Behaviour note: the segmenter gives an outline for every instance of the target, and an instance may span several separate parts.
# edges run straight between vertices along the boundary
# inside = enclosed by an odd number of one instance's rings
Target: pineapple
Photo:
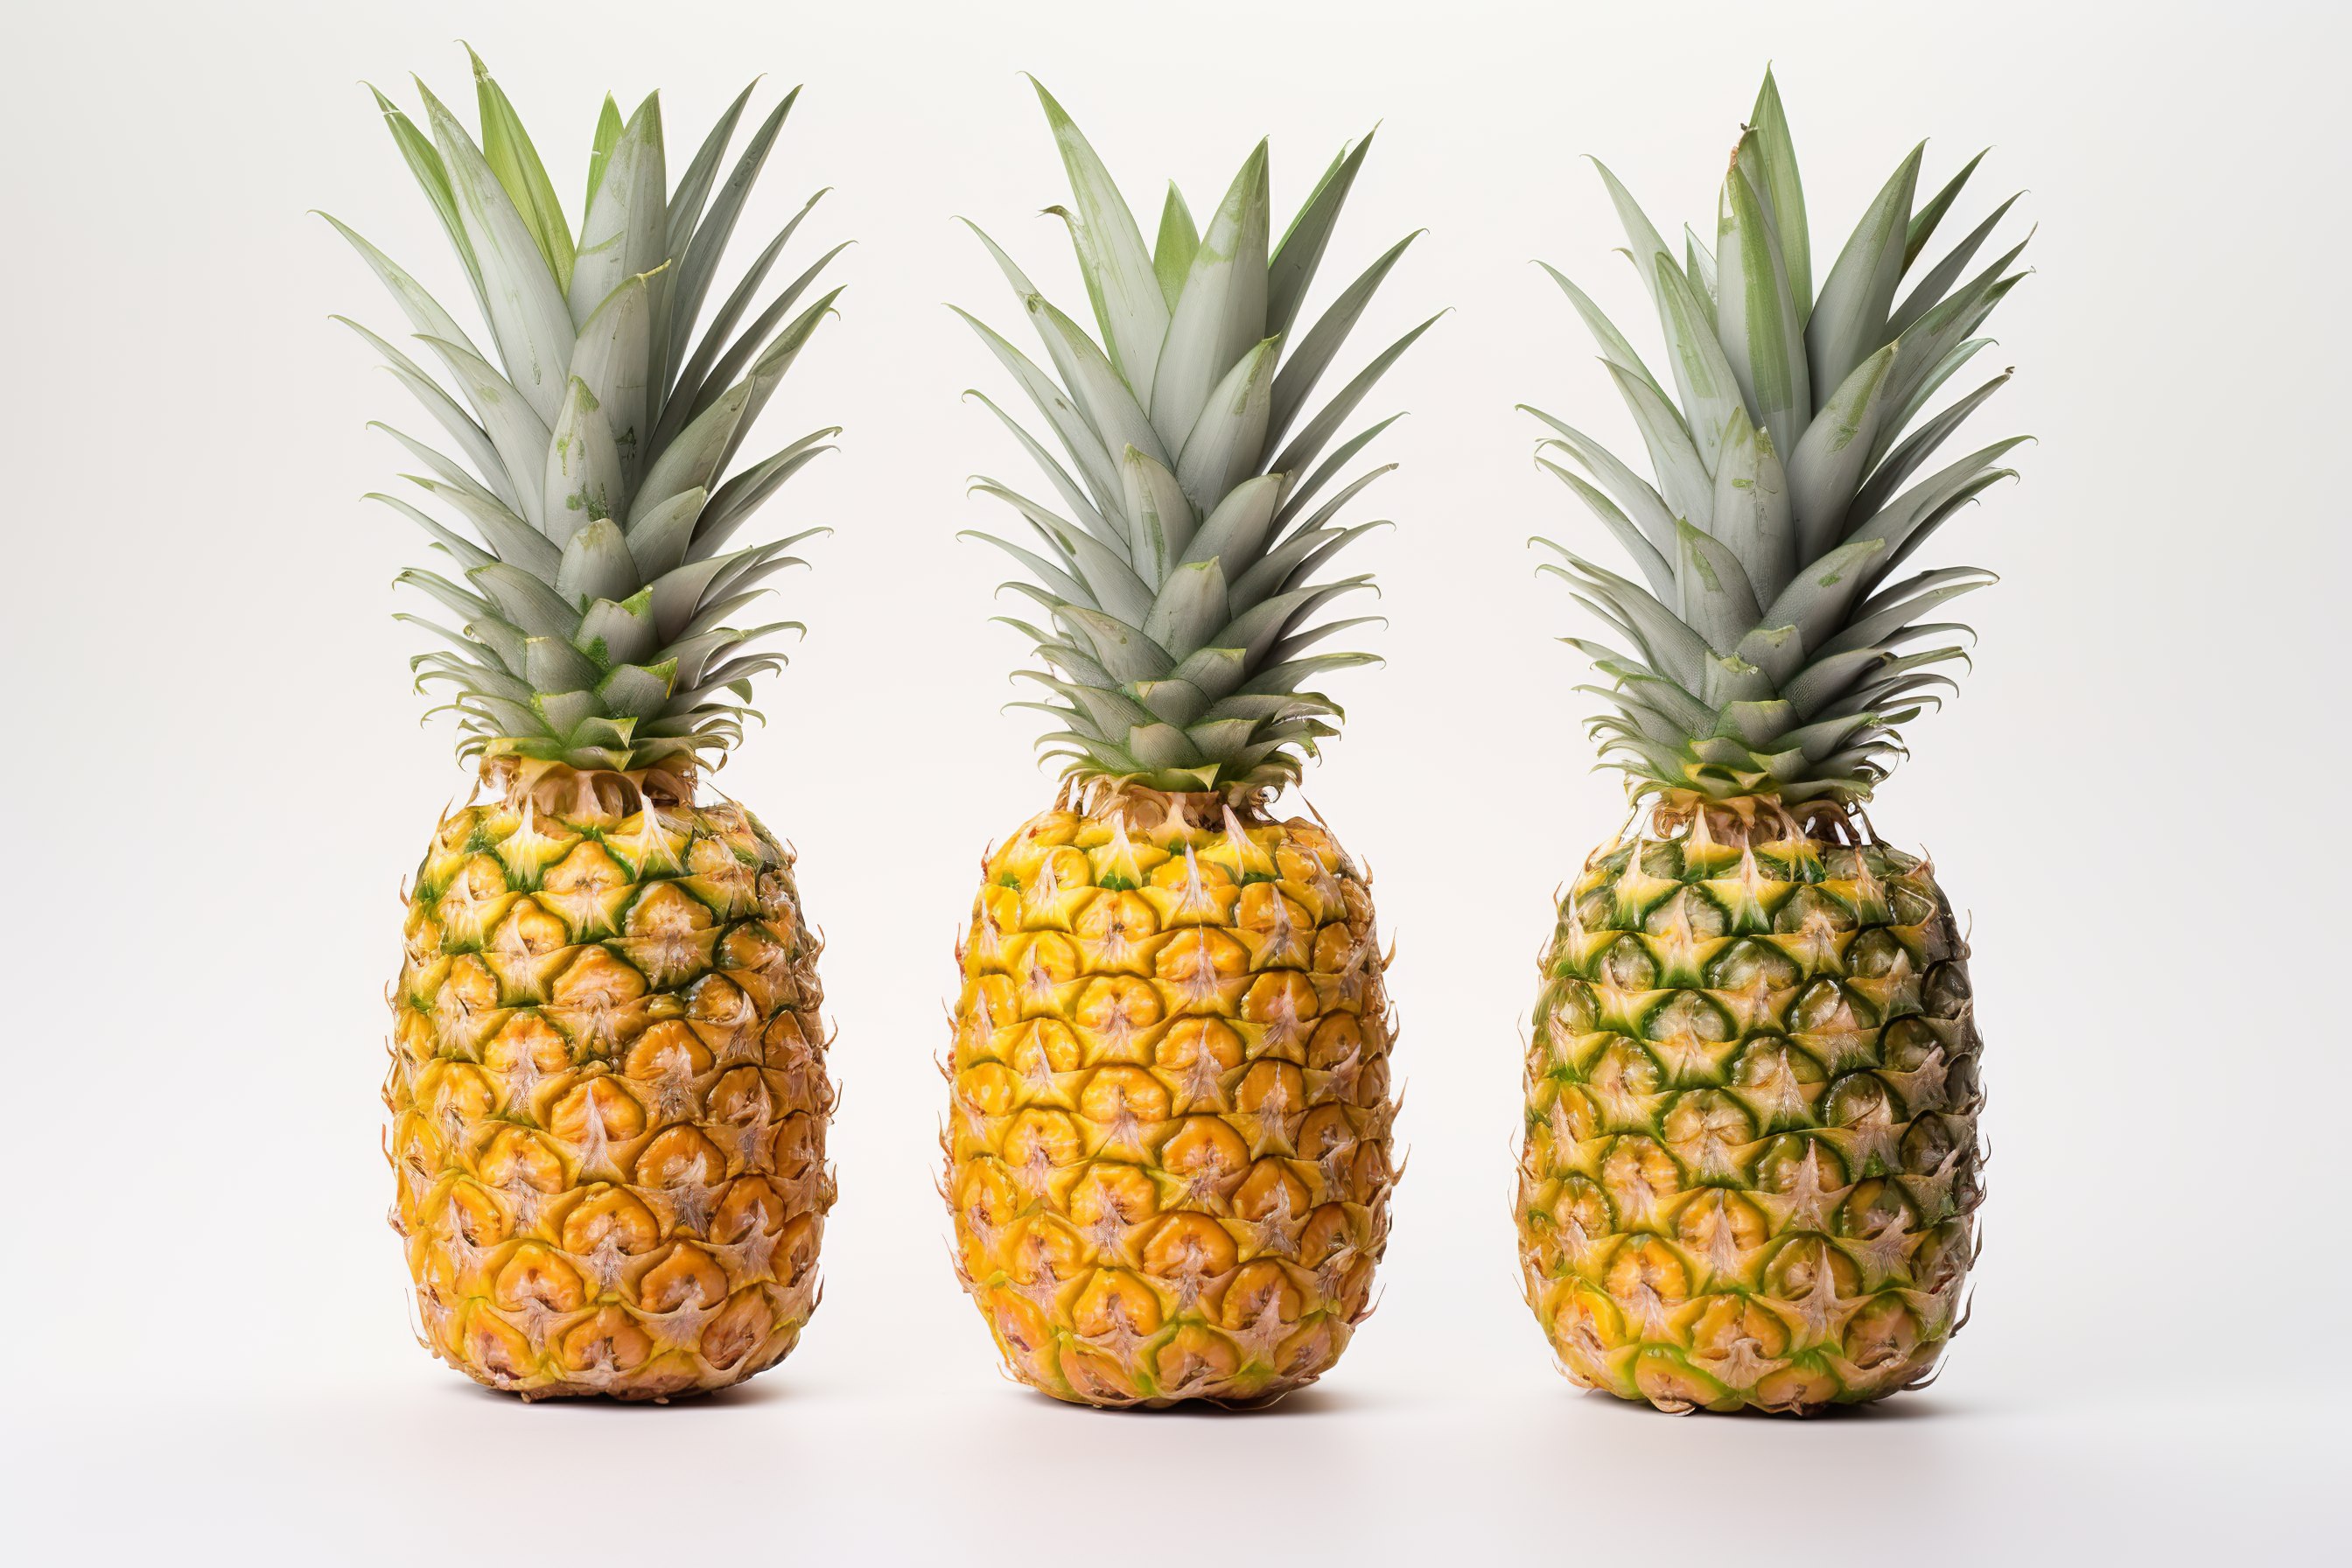
[[[1264,1403],[1313,1380],[1333,1364],[1368,1309],[1372,1271],[1384,1247],[1391,1185],[1390,1021],[1367,880],[1319,820],[1276,819],[1268,802],[1335,729],[1339,708],[1306,683],[1367,656],[1307,649],[1358,621],[1313,618],[1370,579],[1329,576],[1326,563],[1370,524],[1334,521],[1380,468],[1331,487],[1387,420],[1333,444],[1349,413],[1430,321],[1403,335],[1310,416],[1307,398],[1411,238],[1372,262],[1302,335],[1293,330],[1370,137],[1340,153],[1278,243],[1270,235],[1265,145],[1251,153],[1202,232],[1171,184],[1151,249],[1084,135],[1042,86],[1037,90],[1074,191],[1067,223],[1102,338],[1044,300],[1011,258],[981,234],[1045,344],[1056,380],[975,319],[964,317],[1053,427],[1076,476],[992,404],[1059,497],[1051,506],[985,478],[975,488],[1010,504],[1038,535],[1038,552],[996,539],[1034,578],[1011,584],[1042,606],[1044,626],[1012,623],[1036,645],[1049,752],[1066,763],[1061,797],[989,855],[960,955],[942,1190],[952,1212],[958,1268],[1014,1378],[1061,1399],[1101,1406]]]
[[[1970,272],[2008,202],[1929,267],[1921,258],[1978,163],[1919,204],[1919,149],[1886,182],[1816,292],[1801,184],[1780,96],[1769,74],[1723,184],[1713,248],[1686,228],[1679,258],[1608,170],[1601,169],[1667,339],[1671,380],[1660,382],[1582,291],[1553,273],[1592,333],[1648,449],[1655,486],[1580,431],[1549,416],[1539,460],[1575,491],[1640,569],[1635,582],[1562,548],[1556,572],[1613,634],[1614,647],[1570,638],[1610,679],[1594,732],[1629,779],[1635,814],[1567,889],[1547,949],[1530,1049],[1517,1210],[1527,1296],[1570,1378],[1659,1408],[1808,1412],[1919,1386],[1960,1324],[1979,1200],[1979,1046],[1962,934],[1927,862],[1881,839],[1862,809],[1901,750],[1897,730],[1935,701],[1967,627],[1923,619],[1991,575],[1968,566],[1895,574],[1930,533],[2000,478],[2010,438],[1915,476],[2006,374],[1926,416],[1927,403],[1988,341],[1972,335],[2015,283],[2020,246]]]
[[[815,1302],[817,1245],[833,1193],[824,1146],[831,1106],[813,935],[801,912],[790,852],[740,805],[697,797],[697,775],[739,739],[751,678],[783,662],[752,646],[783,626],[732,626],[801,538],[730,548],[756,509],[836,432],[820,431],[724,477],[752,424],[835,297],[799,307],[831,253],[752,310],[801,208],[698,334],[707,289],[793,98],[770,111],[722,180],[722,163],[751,89],[730,107],[671,190],[656,96],[625,121],[608,97],[594,135],[583,230],[576,240],[513,107],[476,58],[479,142],[426,90],[425,130],[378,93],[394,140],[439,215],[486,320],[496,363],[403,269],[337,223],[396,300],[423,353],[356,328],[446,431],[454,457],[384,427],[423,470],[409,481],[476,534],[470,540],[404,499],[376,497],[421,525],[464,580],[414,569],[398,579],[446,605],[457,628],[418,621],[454,646],[414,659],[419,683],[444,682],[484,798],[442,816],[409,891],[387,1079],[394,1228],[404,1240],[426,1348],[474,1379],[526,1397],[597,1394],[655,1399],[724,1387],[773,1364],[792,1349]],[[419,362],[437,361],[462,405]]]

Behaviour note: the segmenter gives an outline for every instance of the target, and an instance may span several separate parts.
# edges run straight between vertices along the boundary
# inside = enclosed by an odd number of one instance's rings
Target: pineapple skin
[[[952,1214],[957,1267],[1013,1379],[1059,1399],[1102,1407],[1265,1404],[1313,1381],[1334,1364],[1369,1310],[1373,1272],[1386,1245],[1391,1187],[1391,1021],[1367,881],[1324,826],[1229,808],[1223,796],[1129,790],[1090,814],[1057,807],[1031,819],[989,857],[960,958],[942,1190]]]
[[[1727,801],[1665,812],[1647,833],[1598,849],[1560,903],[1526,1063],[1527,1102],[1517,1207],[1527,1298],[1570,1379],[1668,1411],[1760,1409],[1799,1415],[1881,1398],[1927,1380],[1961,1321],[1981,1189],[1979,1047],[1962,937],[1927,863],[1877,842],[1835,811],[1816,811],[1806,826],[1769,802]]]
[[[385,1093],[396,1188],[390,1221],[404,1241],[425,1348],[476,1381],[530,1398],[591,1394],[659,1400],[730,1386],[782,1360],[814,1308],[823,1219],[835,1196],[824,1145],[835,1093],[825,1071],[816,941],[803,920],[790,855],[750,814],[731,804],[543,813],[528,804],[468,805],[443,817],[410,894]]]

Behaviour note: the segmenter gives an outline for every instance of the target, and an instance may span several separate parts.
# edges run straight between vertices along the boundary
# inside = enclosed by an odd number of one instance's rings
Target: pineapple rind
[[[587,1394],[656,1400],[726,1387],[773,1364],[791,1351],[817,1300],[817,1251],[834,1190],[824,1151],[834,1091],[825,1070],[816,942],[802,914],[789,853],[739,805],[648,805],[630,814],[544,815],[526,804],[463,806],[439,824],[411,891],[383,1099],[393,1116],[387,1150],[398,1180],[390,1220],[404,1239],[425,1345],[470,1378],[528,1397]]]
[[[1673,1410],[1758,1408],[1795,1414],[1883,1397],[1927,1378],[1962,1319],[1980,1188],[1979,1050],[1963,941],[1928,864],[1855,832],[1804,831],[1786,814],[1706,808],[1662,838],[1643,834],[1597,850],[1560,903],[1528,1058],[1526,1122],[1516,1208],[1527,1297],[1567,1374],[1579,1384]]]
[[[1034,818],[988,858],[960,963],[943,1192],[953,1214],[957,1265],[1014,1379],[1061,1399],[1101,1406],[1264,1403],[1314,1380],[1334,1363],[1369,1309],[1372,1272],[1385,1247],[1391,1186],[1390,1020],[1369,888],[1323,826],[1232,812],[1214,795],[1129,821],[1137,791],[1105,813],[1055,809]]]

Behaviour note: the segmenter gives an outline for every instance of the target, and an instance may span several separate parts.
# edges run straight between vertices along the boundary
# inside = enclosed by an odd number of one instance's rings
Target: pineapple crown
[[[1413,327],[1311,414],[1307,399],[1413,236],[1398,242],[1351,282],[1302,335],[1292,331],[1372,137],[1368,135],[1335,158],[1285,234],[1270,244],[1266,144],[1252,151],[1202,232],[1171,183],[1152,248],[1087,140],[1040,83],[1036,89],[1073,189],[1073,205],[1045,209],[1066,223],[1102,340],[1044,299],[1012,259],[975,226],[1045,344],[1054,376],[969,313],[961,312],[1052,427],[1076,477],[993,402],[973,392],[1013,433],[1061,499],[1059,510],[982,476],[974,488],[1011,504],[1042,541],[1042,552],[983,533],[1034,575],[1005,585],[1038,602],[1050,626],[1007,620],[1034,641],[1045,669],[1019,672],[1045,689],[1048,700],[1018,704],[1050,714],[1055,727],[1039,743],[1074,778],[1107,778],[1168,792],[1256,791],[1295,781],[1318,740],[1337,734],[1338,704],[1304,685],[1327,671],[1372,661],[1367,654],[1307,651],[1329,636],[1377,617],[1315,621],[1326,605],[1370,585],[1370,576],[1329,577],[1331,557],[1377,522],[1337,523],[1341,507],[1394,464],[1361,474],[1311,510],[1309,505],[1396,415],[1331,444],[1370,387],[1436,318]]]
[[[374,94],[397,147],[440,217],[488,330],[496,364],[411,277],[349,227],[330,217],[388,289],[457,395],[401,348],[348,320],[444,430],[463,461],[380,425],[426,472],[403,477],[473,532],[469,539],[400,496],[373,495],[416,522],[457,566],[465,584],[421,568],[399,575],[458,617],[457,628],[404,614],[455,647],[412,659],[418,684],[446,682],[461,731],[459,755],[604,770],[688,769],[739,742],[753,677],[785,662],[754,645],[799,623],[728,624],[766,592],[761,580],[801,561],[785,552],[820,529],[740,550],[727,548],[759,507],[838,430],[819,430],[728,475],[741,442],[840,290],[795,310],[839,246],[760,304],[773,263],[822,191],[786,222],[698,335],[707,291],[797,89],[770,111],[722,181],[721,163],[752,89],[747,86],[714,127],[673,189],[667,184],[658,95],[649,95],[625,121],[608,95],[593,134],[582,229],[575,241],[539,155],[508,99],[475,56],[480,142],[419,82],[430,136],[380,92]]]
[[[1634,792],[1845,802],[1864,799],[1903,751],[1897,730],[1957,684],[1934,668],[1966,656],[1958,642],[1904,652],[1910,644],[1969,629],[1922,618],[1947,601],[1994,580],[1982,568],[1949,567],[1888,580],[1939,526],[2010,470],[1999,463],[2024,437],[1998,441],[1906,484],[2010,374],[2005,371],[1921,421],[1937,390],[1991,341],[1973,334],[2024,273],[2010,271],[2023,242],[1972,275],[1969,266],[2016,198],[2011,195],[1896,297],[1983,155],[1972,159],[1925,204],[1914,206],[1924,146],[1915,147],[1877,195],[1816,293],[1801,184],[1781,100],[1769,72],[1721,188],[1714,251],[1685,226],[1680,261],[1615,177],[1596,161],[1664,332],[1675,398],[1587,295],[1548,267],[1589,329],[1648,449],[1654,486],[1583,432],[1530,408],[1550,429],[1537,460],[1571,488],[1639,566],[1637,584],[1545,539],[1580,602],[1622,639],[1622,647],[1569,637],[1614,684],[1585,687],[1612,705],[1591,726]]]

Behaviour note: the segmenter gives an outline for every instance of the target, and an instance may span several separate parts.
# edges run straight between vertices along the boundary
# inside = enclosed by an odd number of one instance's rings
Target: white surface
[[[2324,1473],[2342,1474],[2341,449],[2347,230],[2333,7],[51,6],[11,23],[5,1540],[15,1561],[1588,1561],[1608,1549],[1743,1562],[2320,1559]],[[697,1409],[526,1408],[472,1390],[410,1344],[377,1147],[382,987],[394,962],[401,874],[461,783],[443,730],[418,732],[387,583],[420,542],[357,498],[396,470],[368,417],[401,417],[401,396],[328,311],[392,315],[374,283],[307,208],[320,205],[461,299],[446,247],[356,84],[419,70],[464,98],[463,34],[517,100],[567,195],[577,187],[599,93],[666,88],[675,139],[756,70],[806,83],[756,214],[835,186],[810,240],[855,236],[843,320],[821,334],[770,419],[847,441],[788,489],[771,522],[833,521],[814,573],[785,584],[813,634],[723,784],[798,842],[846,1081],[824,1306],[796,1357],[748,1389]],[[1605,200],[1578,158],[1601,153],[1659,216],[1702,216],[1765,59],[1778,66],[1821,231],[1836,235],[1918,134],[1938,177],[1994,142],[1970,208],[2029,185],[2037,274],[1995,322],[2019,379],[1977,420],[1984,438],[2022,429],[2024,481],[1990,495],[1938,542],[2003,573],[1966,690],[1883,795],[1876,817],[1972,910],[1996,1154],[1977,1313],[1942,1383],[1873,1415],[1675,1422],[1578,1396],[1551,1373],[1517,1296],[1507,1205],[1532,960],[1550,895],[1621,808],[1586,767],[1570,608],[1520,542],[1583,530],[1529,461],[1531,400],[1616,437],[1627,432],[1569,308],[1525,258],[1540,255],[1639,321]],[[1459,307],[1391,375],[1371,413],[1410,406],[1361,548],[1385,578],[1389,664],[1339,688],[1350,732],[1310,787],[1335,827],[1379,871],[1381,917],[1399,941],[1409,1173],[1381,1306],[1336,1375],[1262,1417],[1088,1416],[996,1382],[986,1336],[946,1265],[931,1142],[941,1090],[929,1062],[977,855],[1051,793],[998,706],[1021,649],[984,623],[997,563],[950,535],[991,515],[961,484],[1019,468],[986,414],[956,398],[999,381],[949,299],[1009,322],[1003,286],[950,217],[969,213],[1061,295],[1060,172],[1018,67],[1038,71],[1087,127],[1139,206],[1175,174],[1197,211],[1262,131],[1286,211],[1341,138],[1383,123],[1329,267],[1338,277],[1427,224],[1375,321]]]

